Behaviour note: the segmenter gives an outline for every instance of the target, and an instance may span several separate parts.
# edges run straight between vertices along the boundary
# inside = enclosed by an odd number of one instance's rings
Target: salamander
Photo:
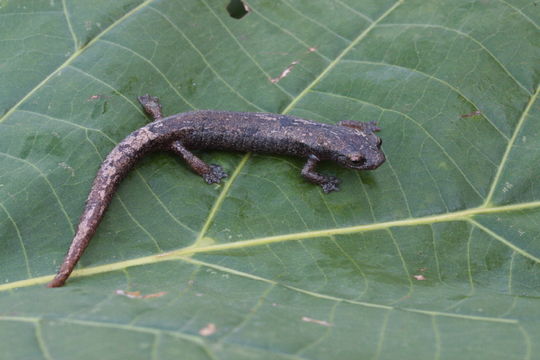
[[[133,132],[113,148],[101,165],[89,193],[77,230],[63,262],[56,276],[47,286],[58,287],[63,286],[89,243],[103,217],[105,212],[120,181],[143,155],[154,150],[169,150],[181,157],[189,166],[209,184],[218,183],[228,175],[219,165],[207,164],[190,151],[192,150],[207,149],[288,155],[307,159],[300,173],[308,181],[320,186],[325,194],[339,189],[340,179],[316,172],[316,166],[321,161],[332,161],[346,168],[358,170],[374,170],[385,161],[385,156],[381,148],[382,140],[373,133],[380,130],[374,122],[342,121],[335,125],[321,123],[283,114],[206,110],[194,111],[163,117],[161,105],[158,98],[148,95],[137,97],[145,111],[154,121]]]

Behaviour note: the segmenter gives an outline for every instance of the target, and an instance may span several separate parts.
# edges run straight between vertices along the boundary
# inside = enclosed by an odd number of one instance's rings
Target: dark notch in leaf
[[[230,3],[227,5],[226,9],[231,17],[232,17],[236,19],[240,19],[246,15],[249,11],[249,9],[248,5],[241,0],[230,0]]]

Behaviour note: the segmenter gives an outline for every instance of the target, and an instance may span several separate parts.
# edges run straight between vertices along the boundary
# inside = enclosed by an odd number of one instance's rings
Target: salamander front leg
[[[174,141],[166,148],[183,158],[194,171],[202,177],[209,184],[216,183],[220,183],[221,179],[228,176],[221,166],[213,164],[207,164],[184,147],[180,141]],[[137,97],[144,110],[154,121],[163,118],[162,109],[159,99],[148,94]]]
[[[320,185],[325,193],[328,193],[334,191],[339,191],[340,180],[333,176],[324,175],[317,172],[315,170],[317,163],[321,160],[314,155],[309,155],[308,159],[301,172],[302,176],[309,181],[315,184]]]

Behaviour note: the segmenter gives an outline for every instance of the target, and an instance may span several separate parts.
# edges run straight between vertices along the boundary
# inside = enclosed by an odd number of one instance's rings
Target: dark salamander
[[[359,170],[371,170],[377,168],[386,160],[381,148],[381,139],[373,133],[380,129],[372,122],[341,121],[338,125],[324,124],[291,116],[267,113],[234,112],[207,110],[182,113],[163,118],[161,111],[161,106],[157,98],[147,95],[138,98],[141,104],[154,121],[130,134],[112,150],[102,164],[94,181],[75,235],[68,252],[56,276],[47,286],[52,287],[60,287],[65,283],[96,230],[119,182],[132,167],[136,161],[149,151],[156,150],[170,150],[184,159],[190,167],[208,183],[218,183],[227,176],[220,166],[207,164],[189,151],[193,149],[209,149],[290,155],[308,159],[301,172],[304,178],[313,183],[320,185],[325,193],[338,190],[339,178],[321,174],[315,171],[318,161],[329,160],[348,168]]]

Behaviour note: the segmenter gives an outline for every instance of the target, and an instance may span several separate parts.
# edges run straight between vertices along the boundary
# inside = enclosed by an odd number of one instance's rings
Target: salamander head
[[[339,125],[348,127],[354,129],[354,134],[347,140],[347,145],[337,157],[336,161],[341,165],[348,168],[359,170],[373,170],[380,166],[385,160],[385,155],[381,149],[382,141],[374,132],[380,130],[374,122],[341,121]]]

